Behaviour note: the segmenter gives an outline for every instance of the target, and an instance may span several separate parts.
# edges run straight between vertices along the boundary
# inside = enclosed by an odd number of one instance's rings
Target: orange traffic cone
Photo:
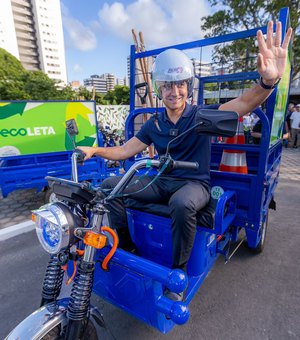
[[[221,161],[219,168],[220,171],[234,172],[238,173],[247,174],[248,170],[246,160],[246,155],[245,151],[239,150],[225,150],[224,148]],[[230,144],[245,144],[245,138],[243,128],[243,117],[240,117],[239,120],[236,136],[227,138],[226,139],[225,143]]]

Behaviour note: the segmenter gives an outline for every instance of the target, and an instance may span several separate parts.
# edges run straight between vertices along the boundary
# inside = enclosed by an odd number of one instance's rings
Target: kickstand
[[[245,240],[245,237],[241,239],[241,240],[236,246],[233,250],[229,256],[230,245],[231,241],[229,244],[228,250],[226,254],[225,255],[225,264],[227,264],[230,260],[232,257],[236,252]]]

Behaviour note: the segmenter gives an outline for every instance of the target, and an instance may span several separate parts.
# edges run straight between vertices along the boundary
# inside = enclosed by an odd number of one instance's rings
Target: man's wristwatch
[[[262,77],[260,77],[259,84],[261,87],[267,90],[269,90],[273,89],[277,87],[281,79],[280,77],[273,85],[268,85],[264,83]]]

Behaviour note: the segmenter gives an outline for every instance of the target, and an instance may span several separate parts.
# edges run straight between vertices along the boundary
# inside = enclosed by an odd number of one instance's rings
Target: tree
[[[130,91],[128,87],[126,86],[116,85],[114,88],[114,90],[108,91],[104,98],[106,100],[111,104],[116,105],[127,105],[129,104],[130,96]]]
[[[113,105],[117,105],[116,97],[115,95],[115,91],[113,90],[108,91],[105,95],[104,98],[107,102],[109,104]]]
[[[95,96],[96,103],[99,105],[107,105],[108,103],[107,99],[106,101],[105,98],[105,94],[100,93],[96,93]]]
[[[3,79],[7,80],[11,80],[20,79],[20,78],[23,74],[27,72],[22,65],[20,61],[4,49],[0,48],[0,76],[1,82]]]
[[[71,85],[68,85],[64,87],[59,91],[59,98],[57,99],[68,100],[73,100],[77,99],[77,94],[73,89]]]
[[[299,19],[300,11],[300,0],[275,0],[271,1],[263,0],[248,0],[242,2],[238,0],[208,0],[212,6],[220,6],[223,8],[210,16],[202,18],[203,23],[201,27],[204,31],[208,32],[205,36],[206,38],[225,34],[237,32],[244,29],[249,29],[266,25],[269,20],[277,21],[280,8],[285,7],[289,7],[290,12],[291,24],[295,33],[292,50],[293,52],[294,76],[300,71],[300,23]],[[213,60],[220,63],[221,57],[225,58],[226,63],[232,71],[245,70],[254,70],[256,67],[256,59],[257,49],[253,38],[234,41],[230,44],[216,46],[213,53]]]
[[[78,90],[78,94],[77,95],[79,100],[91,100],[92,96],[92,93],[91,92],[87,90],[87,88],[83,86],[80,86]]]
[[[48,77],[46,74],[41,71],[32,71],[25,73],[22,77],[24,84],[24,90],[29,96],[31,100],[54,100],[59,98],[59,94],[58,90],[56,86],[56,82]]]
[[[57,82],[49,78],[46,74],[41,71],[27,71],[22,65],[20,61],[5,50],[0,48],[0,99],[3,100],[59,100],[57,99],[71,100],[75,98],[75,94],[71,87],[67,86],[63,88],[59,88]]]
[[[24,84],[22,78],[27,72],[22,65],[18,59],[13,56],[4,49],[0,48],[0,99],[6,100],[23,99],[27,99],[29,97],[24,88]]]
[[[117,104],[122,105],[128,105],[130,100],[130,91],[129,87],[125,86],[118,85],[114,87],[115,96],[116,98]]]
[[[59,87],[57,82],[49,78],[48,75],[40,71],[27,71],[22,65],[20,61],[5,50],[0,48],[0,100],[72,100],[76,99],[83,100],[91,100],[93,95],[87,88],[81,86],[77,92],[74,91],[70,85],[63,87]],[[108,92],[106,95],[102,94],[95,94],[95,99],[97,103],[106,105],[109,104],[124,104],[122,105],[129,104],[130,93],[128,86],[115,86],[114,90]]]

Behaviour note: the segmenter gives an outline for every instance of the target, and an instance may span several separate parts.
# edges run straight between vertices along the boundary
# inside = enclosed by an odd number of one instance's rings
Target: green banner
[[[0,102],[0,157],[67,151],[72,149],[72,144],[66,132],[65,122],[70,119],[75,119],[79,130],[79,134],[75,136],[76,145],[96,146],[97,142],[96,136],[97,130],[95,116],[95,106],[94,102]]]
[[[283,126],[285,119],[285,113],[287,105],[289,91],[290,81],[291,70],[290,53],[288,53],[287,63],[286,67],[285,72],[278,85],[275,103],[273,119],[271,133],[270,141],[270,145],[274,144],[276,141],[282,137]]]

